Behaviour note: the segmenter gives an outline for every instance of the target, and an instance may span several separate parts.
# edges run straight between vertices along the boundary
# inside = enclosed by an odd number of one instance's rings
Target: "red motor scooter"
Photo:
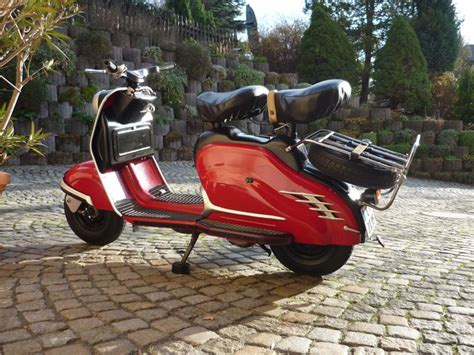
[[[178,232],[192,234],[191,240],[180,262],[173,263],[172,271],[176,273],[189,273],[188,257],[201,233],[224,238],[240,246],[260,245],[269,252],[268,245],[279,261],[294,272],[313,275],[328,275],[343,266],[350,257],[353,246],[371,237],[375,226],[374,209],[388,209],[405,178],[419,142],[419,136],[409,155],[399,154],[332,131],[321,130],[299,141],[296,132],[296,124],[309,122],[333,113],[350,98],[351,86],[343,80],[329,80],[304,89],[270,92],[263,86],[249,86],[227,93],[202,93],[197,100],[197,109],[202,120],[213,123],[214,128],[203,133],[195,145],[195,164],[202,186],[202,195],[175,194],[166,181],[154,157],[153,130],[154,92],[143,84],[148,75],[175,66],[167,65],[133,71],[106,61],[106,70],[87,70],[109,74],[126,80],[126,87],[97,92],[92,103],[97,114],[91,137],[90,150],[93,160],[76,165],[65,174],[61,186],[65,194],[65,215],[72,230],[83,240],[90,244],[105,245],[118,238],[126,221],[135,226],[150,226],[172,228]],[[224,122],[252,118],[266,110],[276,133],[272,136],[255,136],[246,134],[234,127],[224,126]],[[384,207],[379,204],[381,190],[390,195]],[[366,188],[357,190],[353,185]]]

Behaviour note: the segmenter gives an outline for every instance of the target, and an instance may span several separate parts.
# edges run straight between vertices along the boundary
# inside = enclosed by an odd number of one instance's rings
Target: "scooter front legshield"
[[[81,163],[74,166],[66,172],[63,178],[63,181],[67,188],[62,187],[64,192],[82,200],[84,200],[84,196],[78,196],[77,192],[90,198],[95,208],[102,210],[113,211],[113,207],[111,205],[101,182],[93,161],[88,161]]]

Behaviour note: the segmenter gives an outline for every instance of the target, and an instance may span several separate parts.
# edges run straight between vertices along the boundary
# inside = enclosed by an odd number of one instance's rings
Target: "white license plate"
[[[361,210],[363,219],[365,224],[367,235],[366,233],[367,238],[371,238],[373,234],[377,224],[374,211],[372,208],[368,207],[363,207]]]

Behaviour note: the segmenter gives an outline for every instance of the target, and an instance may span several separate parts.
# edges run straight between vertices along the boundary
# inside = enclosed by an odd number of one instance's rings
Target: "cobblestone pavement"
[[[178,276],[170,273],[170,263],[177,260],[188,239],[170,230],[143,228],[134,234],[129,225],[118,241],[101,248],[86,246],[70,231],[63,215],[62,202],[63,195],[57,184],[66,167],[9,167],[15,178],[0,203],[0,353],[11,354],[42,352],[49,354],[126,353],[138,350],[150,353],[255,353],[374,354],[392,353],[453,354],[474,354],[474,189],[467,186],[411,179],[406,184],[392,209],[379,215],[378,233],[386,240],[385,250],[373,242],[357,246],[349,263],[339,271],[322,279],[298,276],[288,272],[273,258],[268,258],[260,248],[240,249],[221,239],[206,237],[200,240],[191,257],[192,276]],[[197,191],[197,179],[190,163],[163,163],[165,174],[179,191]]]

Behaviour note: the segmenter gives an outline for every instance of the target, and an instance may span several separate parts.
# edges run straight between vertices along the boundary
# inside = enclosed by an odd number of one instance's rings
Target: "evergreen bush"
[[[144,48],[142,56],[145,61],[151,62],[156,64],[160,64],[162,61],[162,51],[160,47],[154,46]]]
[[[455,108],[455,112],[456,116],[466,124],[470,123],[474,123],[474,69],[466,69],[458,82],[458,89],[457,87],[458,99]]]
[[[427,64],[422,52],[417,38],[413,29],[407,20],[401,17],[396,17],[388,33],[388,37],[385,45],[379,52],[374,65],[374,92],[378,101],[385,103],[392,108],[397,108],[401,106],[409,112],[418,112],[422,113],[431,106],[431,84],[428,75]]]
[[[251,68],[244,64],[239,64],[234,70],[234,82],[237,88],[252,85],[264,85],[265,73],[256,70]]]
[[[358,83],[359,66],[356,58],[356,54],[355,50],[349,41],[346,35],[336,22],[331,19],[323,6],[315,2],[313,8],[310,26],[304,33],[299,49],[297,70],[300,80],[311,83],[319,82],[324,80],[338,78],[347,80],[354,85]]]
[[[409,144],[413,144],[417,135],[417,132],[411,129],[402,129],[404,130],[396,131],[395,134],[395,140],[397,144],[402,144],[406,143]]]
[[[161,93],[163,105],[167,105],[173,108],[174,113],[178,119],[180,118],[181,110],[184,106],[184,88],[187,83],[187,78],[184,72],[179,69],[165,71],[159,74],[153,74],[148,77],[148,85],[154,90]]]
[[[210,72],[212,66],[208,50],[195,41],[193,40],[188,40],[178,44],[176,51],[176,61],[179,66],[184,69],[189,79],[194,80],[203,80],[206,75]]]
[[[459,132],[455,130],[451,129],[447,130],[444,130],[440,132],[438,136],[437,143],[441,145],[456,146],[457,146],[459,139]]]
[[[459,139],[459,145],[461,146],[465,146],[469,147],[470,151],[470,154],[474,155],[474,130],[469,130],[471,131],[466,131],[460,132]]]

